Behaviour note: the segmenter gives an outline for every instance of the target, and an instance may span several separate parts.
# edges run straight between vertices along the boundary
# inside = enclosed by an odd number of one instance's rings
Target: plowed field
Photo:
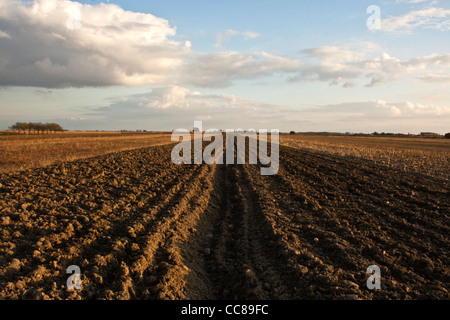
[[[449,247],[449,181],[351,159],[280,146],[280,170],[276,176],[262,176],[257,165],[174,165],[170,158],[173,144],[117,153],[15,173],[0,175],[0,299],[322,299],[448,299],[450,290]],[[373,291],[366,287],[367,267],[377,264],[381,270],[381,290]],[[70,265],[80,266],[82,290],[67,290],[67,269]]]

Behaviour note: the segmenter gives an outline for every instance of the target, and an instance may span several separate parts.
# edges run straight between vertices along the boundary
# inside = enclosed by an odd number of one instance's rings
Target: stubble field
[[[0,174],[0,299],[255,299],[259,300],[328,299],[448,299],[450,278],[449,259],[449,189],[448,170],[436,175],[441,168],[423,168],[434,164],[428,161],[417,164],[418,170],[399,166],[400,158],[394,156],[389,164],[367,156],[366,140],[359,145],[353,141],[328,141],[325,149],[323,138],[281,137],[280,170],[276,176],[260,176],[259,165],[173,165],[170,157],[173,143],[112,153],[70,162],[58,162],[45,167]],[[409,166],[413,155],[418,159],[438,151],[448,162],[450,146],[443,140],[436,150],[423,149],[423,142],[410,140],[408,150],[403,157]],[[366,288],[367,268],[375,264],[381,268],[381,290],[373,291]],[[82,290],[67,290],[67,269],[70,265],[80,266]],[[405,150],[402,143],[385,144],[379,139],[375,148],[394,148],[398,154]],[[352,154],[342,154],[352,148]]]

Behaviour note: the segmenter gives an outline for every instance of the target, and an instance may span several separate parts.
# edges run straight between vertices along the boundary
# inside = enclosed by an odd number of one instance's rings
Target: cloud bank
[[[80,87],[159,85],[168,85],[180,81],[206,87],[218,87],[229,86],[235,79],[250,79],[279,72],[292,72],[299,63],[265,53],[243,54],[228,52],[213,54],[205,54],[193,52],[189,41],[176,40],[176,30],[167,20],[148,14],[126,11],[114,4],[87,5],[65,0],[36,0],[32,2],[24,2],[17,0],[0,0],[0,86],[29,86],[53,88]],[[222,35],[222,41],[229,37],[239,35],[245,38],[255,38],[258,34],[250,32],[238,32],[230,29]]]
[[[301,65],[298,60],[277,56],[264,52],[257,52],[250,54],[245,54],[237,52],[220,52],[211,54],[201,53],[192,55],[190,60],[180,69],[180,79],[183,84],[214,88],[222,88],[230,86],[237,80],[251,80],[278,74],[293,74],[297,73]]]
[[[11,86],[30,86],[60,88],[67,87],[156,84],[169,81],[173,71],[182,64],[184,55],[188,50],[183,42],[171,40],[177,31],[165,20],[149,14],[129,12],[113,4],[85,5],[69,1],[47,0],[38,0],[28,3],[15,0],[0,0],[0,85]],[[81,17],[79,29],[69,28],[68,24],[73,23],[74,15]]]
[[[399,102],[389,102],[382,100],[353,102],[318,106],[294,110],[286,106],[263,103],[226,94],[205,94],[179,86],[158,87],[144,94],[136,94],[113,100],[109,106],[91,109],[101,113],[121,108],[122,105],[127,105],[136,111],[146,112],[150,110],[163,113],[174,114],[184,111],[209,118],[214,117],[220,118],[232,114],[234,110],[240,112],[235,116],[244,118],[248,116],[257,119],[271,119],[275,116],[286,112],[304,114],[325,116],[325,114],[334,116],[338,115],[342,119],[352,120],[363,119],[379,119],[412,118],[421,119],[438,116],[450,116],[450,107],[446,106],[428,105],[407,101]]]
[[[402,60],[392,56],[373,43],[359,43],[340,46],[327,46],[302,50],[301,53],[305,59],[301,66],[297,75],[291,78],[292,81],[309,81],[313,80],[318,81],[327,82],[331,85],[341,85],[345,88],[351,88],[356,87],[359,83],[367,87],[373,87],[378,85],[395,81],[401,77],[407,75],[424,82],[440,82],[449,78],[450,72],[450,54],[442,55],[435,54],[427,56],[418,57],[408,60]]]
[[[276,75],[292,81],[317,81],[340,86],[349,90],[360,86],[371,87],[395,81],[405,75],[410,75],[421,82],[440,83],[449,82],[450,55],[433,55],[405,60],[401,60],[380,49],[377,45],[369,42],[355,43],[338,46],[325,46],[301,50],[299,58],[288,58],[264,52],[241,53],[232,51],[211,53],[194,52],[191,48],[191,42],[176,37],[176,28],[170,25],[168,21],[150,14],[126,11],[114,4],[89,5],[65,0],[37,0],[30,2],[15,0],[0,0],[0,86],[25,86],[51,88],[129,86],[166,86],[175,85],[208,88],[225,88],[243,80],[258,80]],[[427,25],[439,18],[450,16],[450,10],[441,10],[431,7],[399,17],[385,20],[386,30],[397,30],[403,26],[417,26],[419,22]],[[252,32],[241,32],[230,29],[218,35],[217,46],[231,37],[256,38],[259,34]],[[449,22],[441,21],[440,26],[445,27]]]

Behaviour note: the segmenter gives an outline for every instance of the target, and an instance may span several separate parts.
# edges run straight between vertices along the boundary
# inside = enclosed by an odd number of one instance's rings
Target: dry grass
[[[45,135],[0,135],[0,173],[7,173],[50,165],[56,162],[72,161],[79,159],[97,156],[109,153],[171,143],[171,135],[166,133],[114,133],[110,132],[106,133],[102,132],[97,133],[87,132],[66,132],[64,133]]]
[[[280,144],[296,148],[354,158],[358,158],[372,161],[375,163],[397,169],[424,174],[430,176],[447,180],[450,180],[450,140],[442,139],[406,138],[384,137],[329,136],[299,135],[292,136],[283,134],[280,138]]]

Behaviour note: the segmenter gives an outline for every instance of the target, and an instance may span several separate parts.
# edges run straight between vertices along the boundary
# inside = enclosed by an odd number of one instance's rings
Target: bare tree
[[[38,134],[46,132],[46,133],[55,132],[60,132],[65,130],[58,124],[56,123],[31,123],[33,122],[26,123],[20,122],[17,122],[8,129],[20,132],[24,131],[24,134],[27,130],[29,134],[33,131],[38,133]]]
[[[9,130],[15,131],[19,131],[19,133],[21,129],[20,128],[19,123],[15,123],[15,124],[9,127]]]

